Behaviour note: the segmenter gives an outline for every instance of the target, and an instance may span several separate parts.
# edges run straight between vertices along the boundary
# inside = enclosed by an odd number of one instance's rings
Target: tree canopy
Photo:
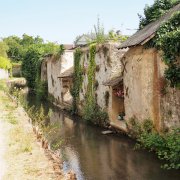
[[[7,57],[7,53],[8,49],[9,49],[7,44],[5,42],[1,41],[0,42],[0,56],[3,57]]]
[[[140,20],[139,29],[141,29],[148,24],[156,20],[160,17],[171,8],[177,4],[180,3],[180,0],[155,0],[153,5],[149,6],[147,4],[146,7],[144,9],[144,16],[140,15],[138,15]]]

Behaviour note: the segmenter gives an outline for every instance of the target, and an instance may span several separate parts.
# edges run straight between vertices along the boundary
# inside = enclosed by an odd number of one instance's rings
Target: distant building
[[[62,105],[64,100],[64,89],[63,82],[61,78],[59,78],[61,74],[67,71],[68,69],[73,67],[74,56],[73,53],[73,45],[64,45],[65,49],[64,53],[59,57],[56,57],[58,56],[52,54],[45,56],[41,66],[41,80],[43,81],[47,81],[48,85],[48,92],[49,94],[53,99],[56,104]]]

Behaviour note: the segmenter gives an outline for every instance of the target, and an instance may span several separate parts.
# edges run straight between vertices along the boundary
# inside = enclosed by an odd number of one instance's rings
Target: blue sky
[[[100,18],[101,22],[104,26],[105,30],[107,31],[111,29],[120,30],[125,34],[131,34],[136,31],[126,29],[137,29],[139,21],[137,13],[143,14],[143,9],[147,3],[148,4],[151,5],[154,0],[0,0],[0,37],[5,37],[11,35],[16,35],[20,36],[24,33],[35,36],[40,35],[43,39],[55,42],[64,43],[72,43],[77,35],[80,35],[84,33],[91,32],[93,29],[94,24],[96,24],[98,15]]]

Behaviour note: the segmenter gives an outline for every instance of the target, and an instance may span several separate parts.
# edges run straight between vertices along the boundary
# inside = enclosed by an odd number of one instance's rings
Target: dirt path
[[[0,119],[0,180],[1,180],[4,175],[5,175],[6,169],[6,163],[4,158],[7,147],[6,149],[6,145],[7,146],[5,142],[6,142],[5,134],[4,132],[4,128],[5,128],[3,123]]]
[[[54,171],[52,162],[48,160],[43,149],[38,144],[32,130],[32,128],[28,122],[28,118],[23,111],[23,109],[19,107],[17,108],[15,103],[14,103],[7,97],[3,91],[0,91],[0,180],[40,180],[63,179],[56,175]]]

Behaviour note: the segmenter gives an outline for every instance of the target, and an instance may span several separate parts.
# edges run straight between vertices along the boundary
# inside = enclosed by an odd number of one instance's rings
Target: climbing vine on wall
[[[95,92],[96,86],[95,88],[96,84],[95,76],[96,68],[95,58],[96,52],[96,44],[91,44],[89,48],[90,48],[90,57],[88,67],[88,74],[87,72],[88,78],[88,83],[86,97],[86,101],[83,114],[83,118],[87,121],[88,121],[99,124],[105,124],[108,118],[107,113],[102,111],[98,105],[97,106]]]
[[[82,74],[87,73],[88,82],[87,86],[87,90],[85,96],[85,103],[83,109],[83,119],[89,122],[92,122],[97,124],[104,125],[107,123],[108,117],[107,113],[101,110],[96,101],[97,97],[95,91],[96,91],[98,82],[95,80],[96,66],[95,60],[96,52],[96,43],[91,43],[93,44],[89,44],[89,53],[87,57],[88,57],[88,64],[86,72],[83,66],[84,64],[84,58],[82,58],[82,54],[83,54],[80,48],[77,48],[74,54],[74,72],[73,87],[71,91],[71,93],[73,97],[73,101],[72,112],[74,113],[78,113],[78,109],[77,105],[78,105],[80,100],[79,98],[80,92],[82,88],[83,79],[84,75]]]
[[[79,49],[81,48],[77,48],[74,54],[74,72],[73,87],[71,91],[71,93],[73,97],[73,105],[72,109],[73,113],[77,113],[77,105],[79,98],[79,93],[82,85],[83,77],[82,78],[83,72],[80,62],[82,54],[81,50]]]
[[[180,16],[180,12],[176,12],[178,13],[174,13],[172,17],[168,21],[161,25],[161,26],[157,32],[155,37],[148,43],[148,46],[157,48],[158,49],[163,51],[163,60],[168,67],[165,71],[165,76],[170,82],[171,87],[180,87],[180,58],[179,60],[180,54],[180,20],[179,22]]]

